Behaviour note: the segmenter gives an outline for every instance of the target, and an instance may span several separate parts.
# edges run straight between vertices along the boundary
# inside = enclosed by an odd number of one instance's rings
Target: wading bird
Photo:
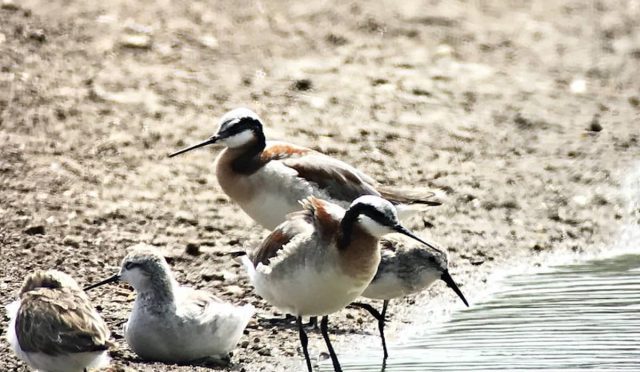
[[[396,232],[410,237],[424,244],[428,244],[401,225],[394,207],[389,201],[376,196],[363,196],[356,199],[346,211],[338,205],[313,197],[306,198],[302,203],[303,210],[289,215],[287,220],[276,228],[250,256],[242,255],[242,260],[257,294],[274,306],[296,316],[300,339],[308,370],[312,371],[307,346],[308,339],[302,324],[302,316],[322,316],[320,328],[336,371],[342,371],[328,335],[328,315],[345,308],[365,290],[376,273],[380,259],[379,240],[381,236]]]
[[[384,360],[388,358],[384,329],[387,309],[390,300],[427,290],[436,280],[442,280],[458,295],[465,305],[470,306],[448,271],[448,258],[445,252],[433,246],[418,245],[414,244],[410,245],[404,239],[385,237],[381,242],[381,260],[375,276],[363,293],[362,297],[373,299],[383,300],[382,312],[378,311],[369,304],[361,303],[354,303],[350,306],[363,308],[378,320],[378,327],[383,346]]]

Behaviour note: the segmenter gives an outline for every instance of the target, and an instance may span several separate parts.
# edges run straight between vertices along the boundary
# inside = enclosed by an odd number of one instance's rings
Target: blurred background
[[[11,301],[24,275],[34,269],[58,267],[87,283],[115,269],[128,246],[145,242],[165,251],[182,282],[209,289],[233,303],[255,303],[263,316],[274,312],[253,294],[243,272],[225,253],[257,244],[266,235],[221,192],[214,175],[212,151],[203,150],[170,161],[165,154],[213,134],[220,114],[239,105],[255,110],[265,122],[267,137],[304,145],[352,163],[383,183],[443,190],[447,203],[412,222],[412,227],[449,250],[454,272],[466,293],[485,288],[489,273],[512,262],[542,263],[545,252],[594,250],[612,239],[621,224],[635,219],[619,189],[640,153],[640,1],[460,1],[456,0],[402,1],[82,1],[0,0],[0,250],[0,304]],[[233,359],[237,368],[277,370],[290,358],[298,363],[294,330],[272,330],[255,323]],[[350,309],[340,316],[337,348],[348,348],[349,337],[376,329],[366,315]],[[131,292],[121,289],[95,301],[108,319],[125,319]],[[439,287],[420,297],[397,301],[390,333],[410,319],[411,306],[443,290]],[[148,371],[166,367],[140,364],[119,339],[115,364]],[[0,370],[24,370],[3,341],[0,345]]]

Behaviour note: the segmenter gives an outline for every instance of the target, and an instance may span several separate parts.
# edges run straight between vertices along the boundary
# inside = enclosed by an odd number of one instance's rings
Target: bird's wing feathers
[[[240,331],[245,327],[248,321],[254,312],[254,308],[250,305],[238,306],[225,302],[208,291],[184,287],[179,292],[181,295],[179,307],[181,312],[181,316],[192,321],[196,321],[201,324],[205,324],[216,327],[229,327],[233,329],[240,327]]]
[[[256,250],[252,258],[252,262],[255,268],[258,264],[269,265],[270,261],[274,258],[289,246],[297,247],[296,240],[302,239],[314,233],[318,235],[320,239],[331,239],[339,224],[339,219],[336,218],[335,213],[345,213],[341,208],[314,197],[308,197],[300,202],[303,209],[289,214],[286,221],[277,227],[263,242]]]
[[[183,287],[178,293],[180,297],[177,299],[179,302],[179,308],[185,318],[193,319],[197,319],[203,323],[208,321],[212,313],[211,308],[216,306],[216,305],[224,303],[221,299],[209,292],[203,290],[199,290],[187,287]]]
[[[380,185],[377,189],[381,196],[394,204],[422,204],[428,206],[438,206],[442,204],[442,202],[434,198],[437,194],[433,192],[423,192],[412,190],[406,190],[381,186]]]
[[[376,182],[371,178],[365,174],[345,163],[336,159],[317,153],[311,153],[306,155],[293,158],[283,159],[282,163],[297,172],[299,177],[309,182],[316,184],[328,194],[332,199],[349,203],[358,197],[364,195],[373,195],[380,196],[380,194],[376,189]]]
[[[344,162],[307,148],[285,143],[271,142],[261,155],[261,162],[279,161],[286,166],[296,171],[298,177],[315,184],[326,192],[330,198],[339,201],[350,203],[359,196],[368,195],[380,196],[395,204],[421,204],[432,206],[442,205],[440,201],[434,199],[435,193],[412,190],[404,190],[380,185],[372,178],[359,170]]]
[[[271,258],[275,257],[279,252],[287,244],[296,236],[309,231],[312,227],[312,215],[306,210],[295,212],[290,214],[285,222],[278,226],[273,232],[268,235],[259,247],[258,246],[251,258],[254,267],[261,263],[264,265],[268,265]]]
[[[17,313],[16,332],[21,349],[26,352],[40,352],[50,355],[108,350],[109,344],[109,331],[105,323],[84,294],[69,290],[40,289],[26,293],[22,296],[21,305]]]

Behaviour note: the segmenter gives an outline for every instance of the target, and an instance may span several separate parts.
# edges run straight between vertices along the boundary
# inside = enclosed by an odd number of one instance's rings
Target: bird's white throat
[[[390,233],[395,232],[390,228],[377,222],[369,217],[362,214],[359,218],[359,222],[366,231],[373,236],[378,238]]]
[[[255,136],[252,130],[245,130],[241,132],[232,136],[226,138],[220,141],[221,143],[230,148],[236,148],[244,146],[250,143],[255,140]]]

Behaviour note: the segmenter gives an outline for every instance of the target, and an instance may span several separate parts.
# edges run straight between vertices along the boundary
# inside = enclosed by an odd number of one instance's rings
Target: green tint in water
[[[504,288],[490,299],[453,314],[451,320],[421,336],[391,348],[386,371],[428,371],[447,370],[451,371],[474,370],[573,370],[592,369],[616,371],[625,370],[640,371],[640,255],[623,255],[616,257],[572,265],[554,267],[548,272],[510,276],[505,279]],[[381,371],[381,351],[377,348],[355,356],[343,355],[341,359],[345,371]]]

